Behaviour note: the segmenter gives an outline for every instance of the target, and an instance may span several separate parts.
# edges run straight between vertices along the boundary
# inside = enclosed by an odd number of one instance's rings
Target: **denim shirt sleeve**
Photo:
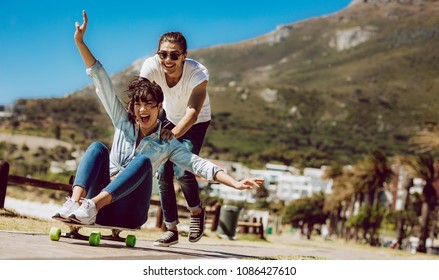
[[[222,168],[214,164],[210,161],[202,158],[194,154],[186,148],[187,147],[177,140],[173,139],[170,143],[172,150],[169,159],[175,164],[181,168],[206,179],[209,181],[214,181],[215,174],[219,171],[223,170]]]
[[[104,107],[107,113],[111,119],[114,126],[116,126],[121,121],[126,120],[127,116],[127,112],[125,108],[121,102],[117,97],[115,89],[113,84],[110,78],[102,65],[98,60],[94,65],[86,70],[87,75],[91,77],[96,88],[96,93]]]

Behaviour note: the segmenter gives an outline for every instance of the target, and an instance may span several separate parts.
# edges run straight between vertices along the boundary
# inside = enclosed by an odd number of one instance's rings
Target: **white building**
[[[332,192],[332,180],[323,179],[325,167],[319,168],[304,168],[302,176],[298,169],[282,165],[267,164],[265,170],[249,170],[252,177],[261,177],[265,178],[265,186],[270,194],[267,199],[268,201],[279,200],[283,200],[288,202],[303,197],[310,197],[313,193],[323,191],[326,195]]]
[[[302,197],[310,197],[313,193],[322,191],[327,194],[331,192],[332,188],[332,180],[327,180],[322,178],[324,171],[324,167],[320,168],[305,168],[302,176],[297,168],[276,164],[266,164],[265,169],[259,170],[248,169],[240,163],[223,161],[213,161],[217,164],[224,168],[231,175],[238,180],[247,177],[265,178],[264,185],[270,195],[265,199],[270,202],[271,201],[281,200],[289,202]],[[253,204],[256,200],[254,195],[256,191],[239,191],[223,185],[217,184],[211,184],[209,196],[217,196],[229,201],[245,201]],[[198,178],[198,182],[201,188],[206,187],[208,183]]]
[[[407,195],[407,192],[404,185],[408,182],[405,181],[408,179],[409,175],[407,171],[403,166],[400,166],[396,168],[397,170],[397,176],[394,180],[391,186],[391,190],[387,190],[385,193],[388,200],[391,203],[395,210],[402,210],[404,207],[405,199]],[[418,193],[422,194],[423,188],[425,184],[424,180],[420,178],[413,178],[413,186],[411,186],[409,190],[410,194]]]
[[[279,180],[276,194],[276,198],[280,200],[289,201],[295,200],[304,197],[310,197],[313,191],[313,187],[311,178],[307,176],[293,175],[284,175],[279,177]]]
[[[12,106],[4,105],[0,105],[0,119],[7,119],[13,117]]]
[[[250,170],[250,175],[251,177],[264,178],[265,180],[264,185],[270,195],[267,197],[267,201],[272,201],[276,200],[276,193],[278,188],[279,182],[279,178],[284,175],[289,174],[284,171],[274,170]]]
[[[304,168],[303,174],[311,179],[311,184],[313,187],[312,192],[319,192],[321,191],[326,194],[330,194],[332,192],[333,180],[331,179],[325,179],[323,178],[326,168],[327,167],[323,166],[320,168]]]

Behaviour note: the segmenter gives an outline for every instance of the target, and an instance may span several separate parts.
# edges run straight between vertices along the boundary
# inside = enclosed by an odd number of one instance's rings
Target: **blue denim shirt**
[[[127,112],[124,106],[117,96],[113,85],[107,73],[101,63],[98,61],[91,67],[86,70],[87,75],[91,77],[96,88],[96,92],[112,122],[115,129],[114,137],[110,155],[110,176],[114,175],[123,170],[136,155],[140,154],[144,154],[150,159],[153,170],[153,174],[158,170],[159,166],[169,159],[180,168],[202,177],[212,182],[216,173],[222,169],[211,162],[196,155],[190,152],[187,147],[175,138],[167,142],[160,140],[161,123],[158,119],[158,127],[157,131],[143,138],[137,147],[135,146],[139,131],[138,125],[134,125],[129,121]]]

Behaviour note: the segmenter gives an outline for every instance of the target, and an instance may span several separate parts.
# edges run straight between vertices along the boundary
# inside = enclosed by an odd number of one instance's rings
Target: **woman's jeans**
[[[105,145],[99,142],[94,142],[88,148],[78,167],[73,186],[79,186],[85,189],[87,198],[91,199],[97,195],[102,191],[106,191],[112,195],[112,203],[102,208],[98,213],[96,221],[97,224],[131,228],[138,228],[144,224],[148,217],[148,213],[152,189],[152,169],[150,160],[145,155],[136,155],[124,170],[119,173],[113,181],[110,180],[109,159],[109,151]]]
[[[164,166],[164,169],[159,178],[159,187],[161,203],[165,225],[169,228],[175,227],[178,223],[178,216],[176,196],[173,182],[174,178],[174,165],[171,161],[167,161]],[[192,173],[185,171],[183,177],[176,178],[186,199],[189,210],[194,210],[200,207],[201,205],[199,194],[199,188],[195,177]],[[198,155],[201,149],[210,121],[206,122],[200,123],[194,125],[181,137],[177,140],[181,141],[188,140],[192,143],[192,152]],[[171,129],[175,126],[170,122],[166,129]]]

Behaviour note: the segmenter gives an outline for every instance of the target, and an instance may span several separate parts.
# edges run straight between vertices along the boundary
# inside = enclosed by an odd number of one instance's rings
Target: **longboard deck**
[[[65,238],[69,238],[83,240],[88,240],[91,246],[98,246],[101,239],[121,242],[125,242],[127,247],[135,247],[136,239],[135,235],[128,235],[125,239],[119,235],[123,230],[128,231],[136,231],[141,229],[139,228],[129,228],[113,226],[101,225],[97,224],[87,225],[80,224],[72,222],[68,222],[62,221],[62,223],[66,224],[70,227],[70,232],[62,233],[60,227],[52,227],[50,231],[50,239],[54,241],[58,241],[61,237]],[[81,228],[87,228],[108,229],[112,230],[110,235],[102,235],[100,231],[97,230],[92,232],[90,235],[84,235],[79,232]]]
[[[78,223],[72,222],[68,222],[62,221],[62,222],[70,227],[81,228],[98,228],[103,229],[118,230],[123,231],[121,230],[130,231],[136,231],[141,229],[139,228],[129,228],[116,226],[112,226],[96,224],[86,225]]]

